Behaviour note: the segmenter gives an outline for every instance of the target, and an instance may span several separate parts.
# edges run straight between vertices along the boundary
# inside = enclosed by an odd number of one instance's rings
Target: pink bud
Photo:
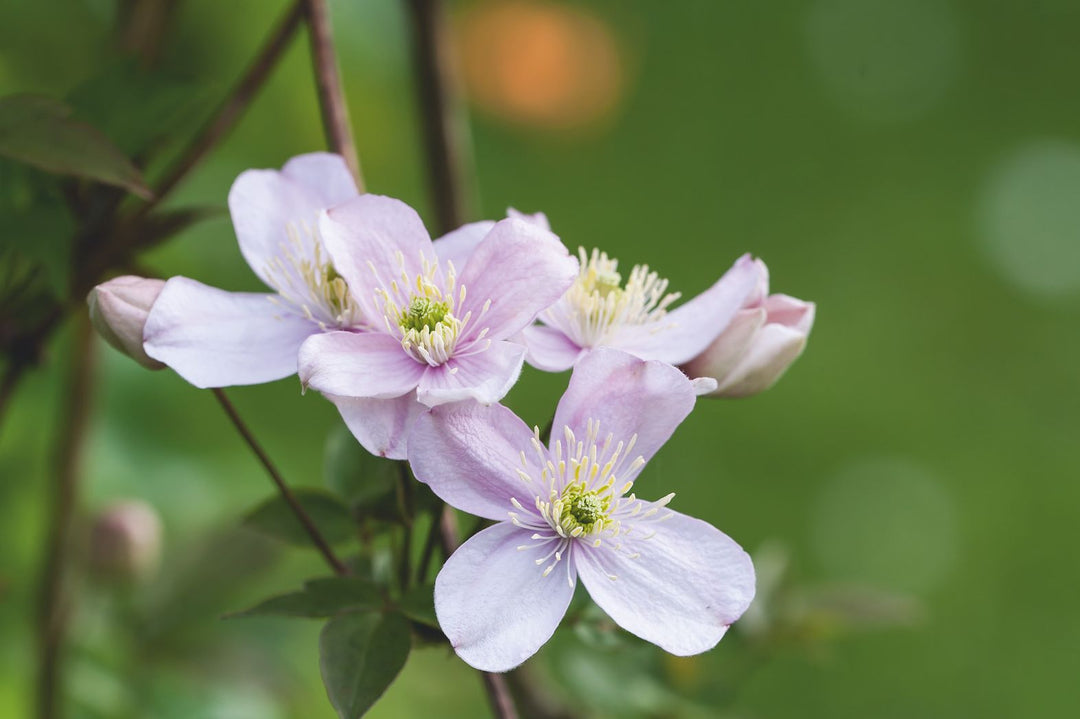
[[[150,308],[166,283],[162,280],[142,278],[135,276],[121,276],[96,286],[87,296],[91,320],[99,334],[113,347],[149,369],[162,369],[165,365],[149,357],[143,349],[143,330]]]
[[[750,396],[770,388],[804,349],[815,317],[815,304],[780,294],[768,295],[768,271],[764,263],[758,258],[762,278],[761,284],[748,298],[729,325],[705,351],[682,368],[690,377],[714,377],[718,387],[709,396],[730,398]]]
[[[116,579],[136,579],[148,576],[156,570],[161,557],[162,529],[161,521],[155,509],[144,502],[136,500],[128,500],[115,503],[102,511],[93,522],[90,539],[89,558],[91,565],[100,576]]]

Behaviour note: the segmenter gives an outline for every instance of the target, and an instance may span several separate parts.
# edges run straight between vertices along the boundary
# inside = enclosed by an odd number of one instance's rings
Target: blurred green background
[[[1080,3],[1070,0],[1018,3],[977,0],[639,1],[476,0],[450,3],[470,105],[473,217],[543,209],[568,246],[600,246],[626,263],[647,262],[688,296],[706,288],[744,251],[768,262],[774,290],[817,302],[818,318],[806,352],[775,389],[746,401],[704,401],[652,464],[638,489],[647,498],[677,491],[673,507],[713,522],[755,554],[763,585],[757,608],[711,654],[677,662],[629,640],[609,650],[568,630],[536,660],[552,690],[597,716],[866,717],[1060,717],[1080,704],[1076,673],[1080,626],[1076,528],[1080,517],[1080,150]],[[164,561],[155,579],[121,591],[87,581],[74,614],[68,681],[74,716],[228,717],[332,717],[316,666],[318,621],[220,620],[219,616],[324,572],[314,552],[283,549],[230,527],[273,489],[210,396],[168,372],[150,373],[101,344],[81,507],[87,515],[118,499],[139,498],[152,504],[164,519]],[[69,336],[52,342],[45,365],[21,385],[0,434],[0,716],[27,716],[32,705],[34,583],[42,553],[46,499]],[[368,190],[403,198],[430,218],[404,11],[397,0],[334,0],[331,5],[341,66]],[[28,91],[69,98],[116,72],[115,5],[109,0],[4,0],[0,5],[0,95]],[[300,38],[237,129],[169,202],[223,208],[230,183],[246,167],[278,167],[292,155],[324,147],[306,39]],[[204,116],[240,72],[286,4],[264,0],[182,0],[162,48],[157,71]],[[294,485],[321,486],[323,447],[337,419],[332,406],[291,379],[230,394]],[[374,717],[476,717],[487,711],[479,679],[445,650],[413,653],[402,676],[370,714]],[[226,289],[258,289],[222,212],[144,258],[161,275],[183,274]],[[567,379],[527,370],[507,401],[527,422],[543,424]],[[115,104],[139,118],[140,98],[119,93]]]

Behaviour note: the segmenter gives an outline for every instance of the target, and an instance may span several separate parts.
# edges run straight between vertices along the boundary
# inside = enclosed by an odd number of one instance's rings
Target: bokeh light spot
[[[883,589],[919,592],[929,590],[940,582],[954,563],[957,553],[957,532],[953,503],[941,483],[927,470],[905,459],[878,458],[854,463],[843,469],[824,486],[813,514],[811,531],[814,550],[831,579],[864,583]]]
[[[465,13],[458,24],[463,70],[469,96],[484,111],[511,122],[554,128],[572,128],[591,124],[608,115],[616,105],[624,85],[624,68],[617,43],[609,26],[598,18],[570,5],[533,0],[481,3]]]
[[[809,52],[822,80],[837,103],[860,119],[885,122],[907,121],[924,114],[940,100],[958,73],[961,59],[961,41],[955,14],[948,3],[930,0],[817,0],[808,14],[805,26]]]
[[[1047,299],[1055,299],[1068,295],[1080,295],[1080,146],[1068,142],[1048,140],[1029,144],[1005,157],[991,172],[983,187],[977,208],[977,224],[982,247],[991,261],[1007,280],[1024,290]]]

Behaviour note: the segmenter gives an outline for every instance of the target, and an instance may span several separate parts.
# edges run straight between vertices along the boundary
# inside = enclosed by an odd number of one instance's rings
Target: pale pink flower
[[[641,360],[616,350],[599,349],[580,359],[557,409],[548,446],[506,407],[461,403],[437,407],[419,416],[409,441],[409,460],[416,476],[452,507],[498,522],[469,539],[449,558],[436,580],[434,602],[440,625],[461,659],[485,671],[507,671],[530,657],[549,639],[565,614],[579,577],[596,603],[622,628],[676,655],[691,655],[711,649],[748,607],[755,593],[754,569],[749,556],[729,537],[705,522],[666,509],[674,494],[652,502],[639,499],[630,491],[640,471],[694,407],[696,393],[690,380],[668,363]]]
[[[681,296],[679,292],[668,292],[668,281],[645,265],[635,265],[625,277],[619,272],[617,260],[596,249],[591,254],[580,248],[579,276],[563,297],[539,316],[539,324],[524,329],[522,339],[528,349],[527,362],[544,371],[562,371],[570,368],[590,350],[600,347],[617,348],[644,359],[654,359],[677,365],[687,362],[705,350],[725,328],[758,282],[759,269],[749,255],[744,255],[711,287],[687,302],[674,306]]]
[[[319,390],[335,403],[356,439],[372,453],[403,460],[409,427],[422,408],[467,399],[489,404],[502,398],[519,377],[526,348],[509,340],[567,290],[577,272],[577,264],[553,233],[517,218],[466,226],[433,244],[419,216],[405,202],[367,194],[323,214],[319,229],[333,263],[349,286],[357,306],[368,322],[365,333],[331,332],[310,337],[300,350],[300,377],[305,386]]]
[[[171,367],[186,380],[199,387],[258,384],[295,374],[299,347],[308,336],[329,330],[361,328],[365,321],[344,280],[335,272],[317,230],[319,212],[358,196],[357,188],[341,157],[323,152],[292,157],[281,170],[247,170],[233,184],[227,200],[242,255],[253,270],[273,293],[226,292],[184,277],[171,277],[153,306],[144,331],[145,353]]]
[[[759,259],[754,261],[759,269],[759,283],[727,327],[703,353],[684,365],[684,370],[692,376],[700,375],[715,378],[719,385],[710,395],[722,397],[746,397],[770,388],[803,351],[815,317],[815,304],[781,294],[769,294],[769,276],[766,264]]]

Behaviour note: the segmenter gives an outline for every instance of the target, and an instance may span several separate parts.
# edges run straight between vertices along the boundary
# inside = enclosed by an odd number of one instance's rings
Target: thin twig
[[[420,558],[415,575],[415,580],[417,584],[423,584],[426,579],[431,560],[434,554],[434,551],[439,542],[440,534],[440,521],[441,511],[432,517],[422,549]]]
[[[214,388],[213,393],[239,433],[252,450],[303,527],[316,547],[336,574],[341,575],[348,574],[348,568],[335,554],[310,517],[286,483],[270,459],[244,422],[222,389]]]
[[[168,195],[206,155],[209,151],[226,137],[255,97],[288,46],[304,15],[303,0],[297,0],[286,12],[249,66],[247,70],[212,116],[203,126],[154,189],[154,198],[140,211],[145,214]]]
[[[363,192],[363,182],[356,147],[351,131],[348,110],[343,91],[333,42],[331,25],[326,0],[304,0],[311,41],[312,55],[321,112],[328,143],[332,150],[343,157],[359,188]]]
[[[427,158],[430,169],[429,184],[435,205],[436,225],[439,233],[446,233],[464,223],[463,168],[467,154],[462,145],[466,137],[462,117],[458,109],[453,90],[455,85],[452,75],[453,61],[442,0],[407,0],[413,25],[414,40],[413,44],[420,116]]]
[[[84,315],[77,322],[72,347],[67,385],[64,389],[59,422],[54,480],[49,493],[52,502],[48,523],[49,532],[38,597],[38,617],[39,661],[37,683],[37,716],[41,719],[50,719],[60,715],[60,679],[68,612],[68,597],[64,594],[69,561],[71,526],[77,502],[81,457],[89,414],[94,365],[93,356],[93,333],[88,317]]]

